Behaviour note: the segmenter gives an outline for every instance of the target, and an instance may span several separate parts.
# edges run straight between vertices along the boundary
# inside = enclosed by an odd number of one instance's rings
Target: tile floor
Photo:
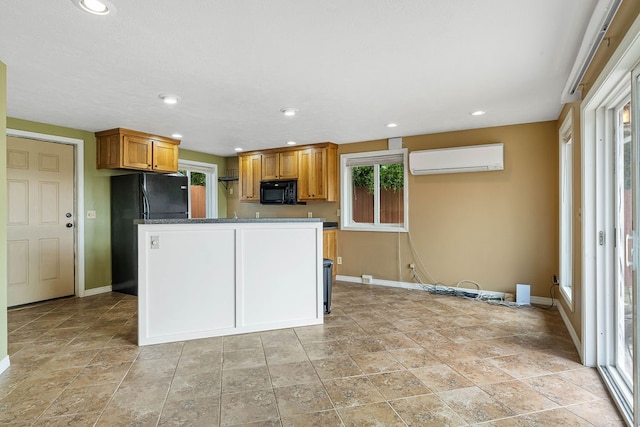
[[[431,295],[424,292],[335,282],[332,314],[325,317],[325,325],[143,347],[136,347],[136,297],[116,293],[54,301],[9,311],[9,338],[10,368],[0,375],[0,425],[62,426],[169,425],[344,426],[461,426],[470,425],[503,426],[614,426],[623,424],[595,370],[583,367],[557,311],[532,308],[510,308],[453,297]]]

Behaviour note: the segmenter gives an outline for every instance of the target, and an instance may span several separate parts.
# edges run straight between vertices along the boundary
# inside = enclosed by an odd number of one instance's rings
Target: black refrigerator
[[[111,177],[111,243],[112,265],[112,290],[133,295],[138,295],[137,227],[133,221],[139,219],[175,219],[188,218],[188,184],[187,177],[180,174],[137,173]]]

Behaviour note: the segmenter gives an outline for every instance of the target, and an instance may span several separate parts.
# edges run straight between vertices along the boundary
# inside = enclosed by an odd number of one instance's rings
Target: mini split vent
[[[415,151],[409,153],[409,163],[411,173],[415,175],[456,173],[489,171],[504,170],[503,142],[494,144],[478,145],[461,147]]]

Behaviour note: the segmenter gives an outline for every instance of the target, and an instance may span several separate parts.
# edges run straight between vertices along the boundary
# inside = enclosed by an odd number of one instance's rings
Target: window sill
[[[394,232],[398,233],[400,232],[405,233],[409,230],[404,226],[387,226],[379,225],[375,226],[373,225],[368,224],[364,225],[343,225],[340,230],[347,231],[358,231],[381,232]]]

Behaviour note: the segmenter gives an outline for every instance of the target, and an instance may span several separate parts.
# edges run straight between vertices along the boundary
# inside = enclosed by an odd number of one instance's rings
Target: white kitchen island
[[[226,220],[146,220],[138,222],[138,345],[145,345],[209,337],[319,324],[323,323],[322,219],[298,219]]]

